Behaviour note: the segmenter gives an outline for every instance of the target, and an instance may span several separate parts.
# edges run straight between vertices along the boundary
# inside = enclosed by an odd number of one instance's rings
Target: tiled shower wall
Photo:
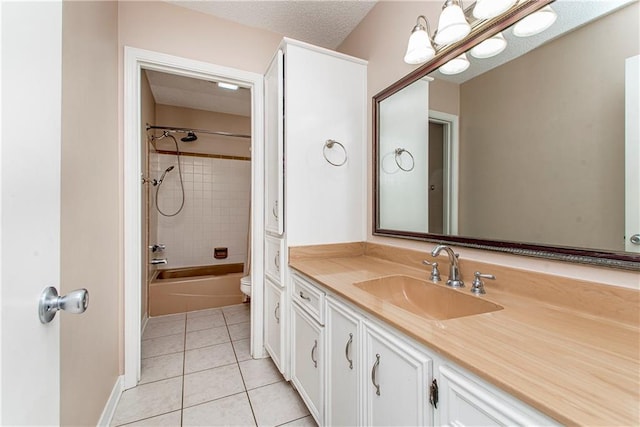
[[[234,160],[180,155],[180,160],[184,187],[185,201],[183,210],[175,216],[168,217],[158,214],[158,243],[167,245],[165,252],[157,257],[167,257],[168,264],[160,268],[175,268],[179,267],[246,262],[249,224],[251,181],[251,162],[246,160]],[[171,214],[177,211],[181,202],[181,193],[177,159],[175,155],[151,153],[150,161],[151,177],[159,178],[167,167],[174,166],[173,170],[167,173],[158,193],[158,205],[163,212]],[[215,247],[228,247],[228,258],[218,260],[213,257]],[[152,187],[151,209],[156,209],[155,200],[157,187]]]

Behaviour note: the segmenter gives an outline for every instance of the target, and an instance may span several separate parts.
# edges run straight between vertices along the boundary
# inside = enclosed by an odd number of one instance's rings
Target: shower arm
[[[227,132],[217,131],[213,131],[204,129],[182,128],[178,127],[156,126],[147,125],[146,130],[163,130],[167,132],[180,133],[190,133],[188,132],[196,133],[200,133],[216,135],[230,137],[242,138],[246,138],[250,139],[251,135],[231,133]],[[155,136],[151,138],[157,139]]]

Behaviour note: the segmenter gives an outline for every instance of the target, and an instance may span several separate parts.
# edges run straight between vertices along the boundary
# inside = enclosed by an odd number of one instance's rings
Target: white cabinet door
[[[363,368],[360,349],[361,345],[360,322],[358,317],[351,309],[328,296],[327,301],[326,326],[326,375],[327,379],[326,388],[326,424],[332,426],[349,426],[362,425],[360,417],[361,411],[359,385],[360,374]]]
[[[282,49],[278,51],[265,75],[265,188],[265,228],[267,232],[281,236],[284,232],[283,204],[284,180],[283,162],[284,156],[283,112],[284,60]]]
[[[282,358],[283,338],[282,334],[284,322],[283,316],[286,312],[283,308],[284,298],[280,287],[267,278],[265,281],[265,309],[264,314],[265,348],[280,371],[283,372]]]
[[[366,116],[367,70],[364,62],[288,42],[286,47],[285,103],[286,197],[286,221],[287,243],[291,246],[361,241],[366,239]],[[327,140],[335,140],[344,146],[344,151],[337,143],[330,148],[324,148]],[[339,164],[346,158],[346,162],[341,166],[333,166],[325,159],[325,155],[335,163]]]
[[[469,373],[465,373],[448,365],[441,365],[439,369],[440,373],[439,384],[439,425],[460,427],[469,426],[495,426],[528,425],[542,426],[557,425],[556,422],[529,407],[498,389],[479,380]]]
[[[368,374],[364,379],[365,416],[364,424],[368,426],[417,426],[432,425],[433,421],[432,407],[429,403],[429,394],[430,380],[432,376],[432,361],[428,356],[410,345],[378,327],[368,323],[365,326],[365,343],[363,360],[366,364]]]
[[[323,360],[323,328],[306,313],[303,308],[293,303],[291,328],[293,340],[292,351],[292,371],[291,376],[294,384],[318,424],[323,426],[323,377],[324,373]]]
[[[283,239],[274,237],[267,235],[265,238],[265,249],[264,253],[265,259],[265,274],[280,287],[284,287],[284,270],[286,266],[284,243]]]

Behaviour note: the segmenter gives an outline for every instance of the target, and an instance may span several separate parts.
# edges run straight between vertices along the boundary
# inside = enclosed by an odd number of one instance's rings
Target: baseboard
[[[97,424],[98,427],[107,427],[110,425],[118,403],[123,391],[124,379],[122,375],[117,378],[111,393],[107,402],[104,408],[100,418]]]

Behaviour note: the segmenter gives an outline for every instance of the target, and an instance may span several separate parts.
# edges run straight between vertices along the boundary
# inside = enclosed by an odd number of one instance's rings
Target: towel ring
[[[398,167],[402,170],[408,172],[413,170],[415,166],[415,160],[412,154],[407,150],[403,148],[399,148],[395,149],[395,161]],[[401,164],[400,158],[403,153],[407,153],[410,157],[411,159],[411,167],[409,168],[403,168]]]
[[[328,139],[325,143],[323,147],[323,155],[326,161],[332,165],[338,167],[344,165],[347,161],[347,153],[346,149],[343,144],[337,141],[330,139]],[[326,149],[331,149],[335,146],[333,145],[338,145],[342,150],[344,154],[344,159],[343,161],[339,163],[335,163],[330,160],[327,156],[326,153]]]

